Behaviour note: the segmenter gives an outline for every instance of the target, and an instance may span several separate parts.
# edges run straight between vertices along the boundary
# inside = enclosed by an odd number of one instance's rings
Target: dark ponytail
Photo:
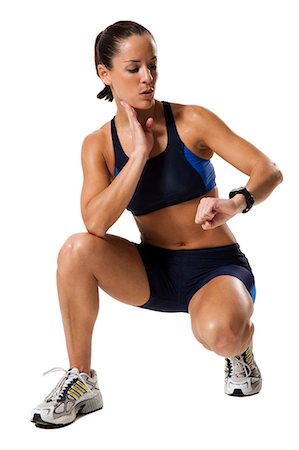
[[[109,101],[112,102],[113,100],[113,96],[112,91],[109,85],[105,85],[104,89],[97,94],[97,98],[100,99],[104,98],[104,99]]]
[[[150,31],[138,23],[131,21],[119,21],[109,26],[103,31],[98,34],[95,41],[95,63],[97,75],[99,76],[97,64],[102,64],[109,70],[111,70],[113,66],[112,61],[113,57],[118,53],[118,46],[122,40],[126,39],[126,38],[136,34],[141,35],[147,33],[154,39]],[[103,98],[111,102],[113,101],[113,95],[110,86],[105,85],[105,88],[97,94],[97,98],[101,99]]]

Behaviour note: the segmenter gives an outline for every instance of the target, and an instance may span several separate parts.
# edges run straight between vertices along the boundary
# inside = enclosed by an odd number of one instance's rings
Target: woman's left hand
[[[201,225],[204,230],[212,229],[225,223],[239,212],[240,212],[240,209],[233,199],[222,199],[211,197],[203,197],[198,206],[195,218],[195,223]]]

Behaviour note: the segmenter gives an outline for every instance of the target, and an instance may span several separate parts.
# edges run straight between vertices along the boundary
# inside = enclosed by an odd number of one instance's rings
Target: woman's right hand
[[[151,151],[153,147],[154,142],[153,129],[153,118],[149,117],[146,122],[144,128],[140,123],[137,118],[137,113],[133,107],[123,100],[121,100],[121,104],[124,108],[126,112],[129,121],[131,133],[132,141],[133,148],[135,152],[139,154],[144,154],[148,158]]]

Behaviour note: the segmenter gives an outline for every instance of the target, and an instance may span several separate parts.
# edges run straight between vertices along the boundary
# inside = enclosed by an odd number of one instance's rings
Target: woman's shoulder
[[[93,131],[86,135],[83,141],[83,145],[87,146],[94,149],[94,151],[98,152],[102,154],[106,160],[109,155],[109,151],[107,155],[107,145],[109,144],[110,128],[110,121],[104,123],[101,127]]]
[[[107,139],[108,129],[110,126],[110,120],[102,125],[97,129],[92,131],[86,135],[85,139],[87,139],[101,142]]]
[[[201,157],[205,159],[211,159],[213,152],[206,142],[205,137],[207,129],[211,128],[211,114],[209,110],[201,105],[193,104],[183,104],[171,102],[166,102],[170,104],[170,105],[178,133],[182,141],[186,145],[188,149],[196,153]]]
[[[205,125],[217,117],[212,111],[205,107],[201,105],[197,104],[184,104],[171,102],[167,102],[170,104],[175,120],[186,122],[197,126],[201,125]]]

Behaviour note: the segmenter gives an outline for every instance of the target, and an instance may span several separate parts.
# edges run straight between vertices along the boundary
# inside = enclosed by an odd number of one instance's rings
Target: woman
[[[95,370],[90,368],[92,332],[99,308],[98,286],[113,298],[131,305],[164,312],[189,312],[194,337],[208,349],[224,357],[226,363],[225,394],[240,396],[256,394],[260,391],[262,383],[261,375],[252,353],[252,339],[254,328],[251,319],[255,297],[254,277],[250,265],[226,222],[240,212],[246,213],[255,205],[265,200],[282,180],[282,174],[275,164],[257,148],[231,131],[215,114],[200,106],[175,104],[157,100],[154,95],[157,78],[157,52],[155,40],[148,30],[135,22],[121,21],[108,27],[97,36],[95,44],[95,62],[98,75],[106,86],[97,96],[110,101],[115,100],[117,111],[114,118],[84,139],[82,147],[82,163],[84,178],[81,199],[82,216],[88,232],[71,235],[66,241],[58,255],[57,284],[69,358],[69,369],[43,403],[33,410],[31,420],[39,426],[54,427],[67,425],[75,420],[77,414],[91,412],[102,408],[103,404]],[[213,151],[249,177],[246,187],[231,190],[228,199],[219,199],[213,166],[210,161]],[[107,232],[127,207],[133,214],[141,235],[141,243],[135,243]]]

